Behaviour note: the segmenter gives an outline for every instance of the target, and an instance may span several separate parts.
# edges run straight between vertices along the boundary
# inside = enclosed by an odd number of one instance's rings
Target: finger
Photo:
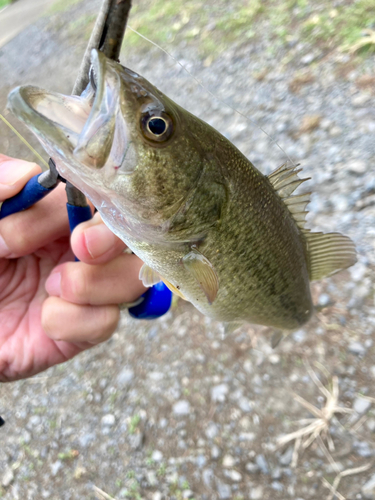
[[[14,214],[1,220],[0,225],[0,239],[4,240],[3,249],[0,244],[0,257],[18,257],[32,253],[45,245],[62,237],[70,234],[69,224],[66,207],[66,194],[63,185],[58,185],[51,193],[27,210]]]
[[[130,303],[135,301],[147,290],[139,279],[139,272],[143,262],[135,255],[123,254],[108,263],[94,266],[79,262],[71,262],[62,264],[56,267],[47,280],[45,286],[47,292],[51,295],[60,297],[65,300],[73,303],[80,304],[100,305],[117,304],[124,302]]]
[[[19,192],[30,179],[41,172],[43,170],[37,164],[22,160],[12,158],[2,154],[0,154],[0,202],[10,198]]]
[[[116,329],[119,319],[120,312],[118,306],[114,305],[99,306],[81,305],[74,304],[57,297],[50,297],[45,300],[42,309],[42,326],[47,335],[54,340],[61,340],[69,342],[88,342],[95,345],[108,339]]]
[[[92,219],[77,226],[72,234],[71,241],[72,250],[80,261],[90,264],[100,264],[108,261],[121,254],[126,247],[125,243],[112,233],[103,222],[99,213],[96,213]]]

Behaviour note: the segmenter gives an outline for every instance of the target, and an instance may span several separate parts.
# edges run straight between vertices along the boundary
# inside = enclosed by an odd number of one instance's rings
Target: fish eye
[[[167,140],[171,135],[173,131],[173,122],[170,116],[163,112],[151,113],[148,112],[143,115],[141,119],[141,123],[142,131],[145,137],[153,141],[159,142],[163,142]]]

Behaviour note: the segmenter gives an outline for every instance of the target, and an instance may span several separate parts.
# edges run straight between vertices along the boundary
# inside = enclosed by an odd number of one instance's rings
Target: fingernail
[[[11,186],[35,169],[35,164],[24,161],[12,160],[4,162],[0,166],[0,183],[7,186]]]
[[[86,245],[87,250],[93,259],[99,257],[108,251],[111,247],[115,245],[116,237],[105,225],[101,223],[88,228],[84,232],[84,237]]]
[[[48,294],[54,296],[60,296],[61,290],[61,273],[59,272],[55,272],[50,275],[47,279],[45,284],[45,288]]]
[[[1,235],[0,236],[0,258],[6,257],[10,255],[11,251],[5,242],[5,241]]]

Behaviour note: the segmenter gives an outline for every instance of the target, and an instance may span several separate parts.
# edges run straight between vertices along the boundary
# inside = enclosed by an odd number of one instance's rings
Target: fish
[[[15,116],[29,127],[55,162],[59,173],[87,196],[99,212],[104,222],[144,263],[139,276],[147,287],[162,281],[175,293],[192,304],[205,315],[222,322],[231,330],[244,323],[265,325],[282,332],[291,332],[305,324],[314,312],[310,283],[352,266],[356,261],[356,249],[350,238],[336,232],[326,234],[309,230],[305,226],[310,193],[295,194],[295,190],[307,179],[300,178],[301,169],[288,161],[269,175],[264,175],[221,133],[174,102],[140,75],[93,49],[91,57],[90,84],[82,96],[68,96],[30,86],[21,86],[10,92],[8,106]]]

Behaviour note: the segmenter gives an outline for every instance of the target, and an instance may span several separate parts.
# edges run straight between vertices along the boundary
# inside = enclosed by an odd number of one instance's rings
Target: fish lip
[[[94,69],[96,86],[94,93],[91,83],[81,96],[72,96],[50,91],[30,85],[16,87],[8,94],[7,108],[19,119],[27,125],[49,151],[53,148],[47,146],[51,143],[58,147],[59,153],[71,160],[76,158],[74,153],[77,148],[77,143],[87,140],[87,131],[95,118],[95,113],[100,107],[106,84],[106,57],[94,48],[91,54],[92,69]],[[51,102],[61,107],[66,116],[70,115],[68,119],[53,116],[47,109]],[[81,123],[71,129],[65,124],[70,119],[72,123],[76,120]],[[78,111],[82,112],[84,118],[78,116]],[[76,144],[71,140],[74,136],[76,140]]]

